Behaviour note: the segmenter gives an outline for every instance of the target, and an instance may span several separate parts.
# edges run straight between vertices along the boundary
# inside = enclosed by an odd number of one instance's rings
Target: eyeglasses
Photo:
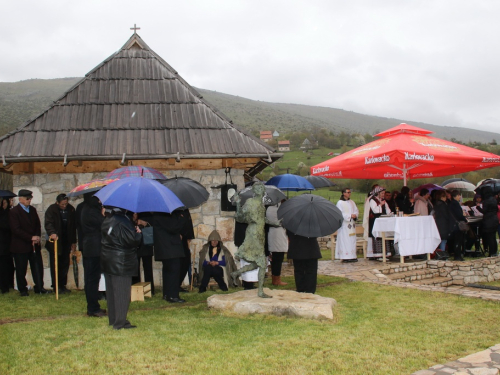
[[[21,197],[24,198],[26,200],[32,200],[32,197]]]
[[[344,192],[347,194],[351,194],[350,190],[349,192]]]

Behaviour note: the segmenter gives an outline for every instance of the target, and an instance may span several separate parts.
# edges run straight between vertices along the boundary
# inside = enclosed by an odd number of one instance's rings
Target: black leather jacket
[[[101,253],[100,257],[101,269],[102,273],[118,276],[137,276],[138,270],[137,250],[141,243],[142,234],[137,233],[132,221],[122,213],[115,213],[110,217],[106,217],[101,226]]]

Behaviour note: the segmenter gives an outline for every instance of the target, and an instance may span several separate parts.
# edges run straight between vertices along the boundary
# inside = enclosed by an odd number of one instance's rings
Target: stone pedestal
[[[336,304],[335,300],[331,298],[322,297],[318,295],[285,290],[272,290],[264,288],[265,293],[272,296],[274,298],[261,298],[257,296],[257,289],[242,291],[229,294],[213,295],[206,300],[209,308],[217,309],[245,315],[258,313],[261,314],[270,314],[280,316],[294,316],[313,319],[333,319],[333,309]]]

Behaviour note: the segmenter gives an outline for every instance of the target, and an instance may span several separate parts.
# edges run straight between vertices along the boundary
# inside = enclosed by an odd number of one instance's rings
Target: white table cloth
[[[411,217],[380,217],[376,219],[373,227],[372,232],[375,237],[382,237],[384,231],[387,237],[387,232],[394,232],[394,242],[398,243],[400,256],[407,256],[423,254],[429,254],[435,251],[441,240],[434,218],[431,216],[415,216]]]

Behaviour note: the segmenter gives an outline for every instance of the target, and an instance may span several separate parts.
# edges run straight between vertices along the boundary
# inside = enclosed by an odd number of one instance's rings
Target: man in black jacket
[[[87,302],[87,315],[93,317],[101,317],[106,316],[106,310],[100,308],[99,299],[99,283],[101,275],[100,259],[101,247],[101,226],[104,220],[102,212],[102,206],[97,197],[85,194],[84,201],[78,221],[81,225],[82,241],[82,247],[81,249],[83,258],[85,291]]]
[[[185,222],[187,219],[186,215],[179,211],[175,211],[170,214],[166,213],[155,213],[147,218],[147,221],[139,219],[137,224],[146,226],[148,223],[153,226],[154,248],[155,261],[162,261],[163,299],[171,303],[182,303],[186,301],[180,298],[179,293],[179,285],[181,265],[181,258],[185,257],[184,247],[182,241],[182,231],[185,226]]]
[[[68,203],[68,197],[64,194],[59,194],[56,198],[56,202],[48,207],[45,214],[45,229],[50,240],[57,241],[58,279],[58,287],[59,293],[67,293],[71,292],[66,287],[70,261],[70,254],[76,250],[76,235],[75,210],[73,206]],[[52,281],[52,286],[54,289],[56,285],[55,272],[55,265],[54,242],[47,241],[45,246],[49,253],[50,259],[50,269]]]

